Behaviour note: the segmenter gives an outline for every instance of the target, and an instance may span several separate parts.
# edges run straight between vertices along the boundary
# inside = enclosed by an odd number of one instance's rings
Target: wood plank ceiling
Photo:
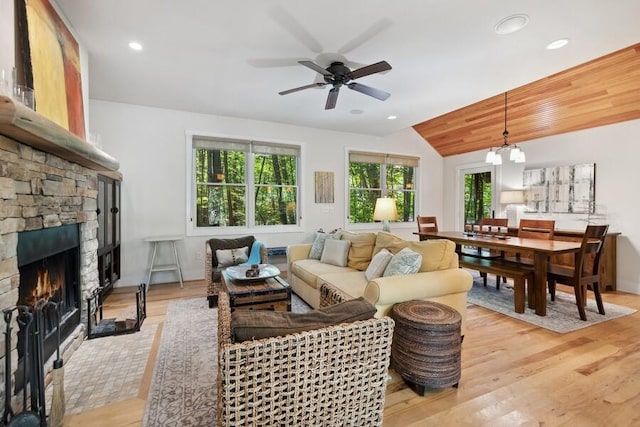
[[[508,143],[512,144],[548,136],[640,118],[640,43],[509,91],[507,97],[507,129],[509,133]],[[443,157],[499,146],[503,144],[504,116],[504,94],[501,94],[412,126]]]

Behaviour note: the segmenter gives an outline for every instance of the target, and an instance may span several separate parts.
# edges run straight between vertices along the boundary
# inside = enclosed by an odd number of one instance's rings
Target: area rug
[[[514,292],[509,283],[501,285],[499,290],[496,289],[495,280],[489,279],[487,287],[483,286],[482,279],[474,275],[474,286],[468,294],[468,302],[558,333],[566,333],[587,327],[636,312],[637,310],[605,302],[604,306],[606,315],[599,315],[595,300],[588,298],[586,307],[587,321],[580,320],[574,295],[556,290],[555,302],[550,300],[550,296],[547,292],[547,315],[543,317],[536,315],[534,309],[525,308],[525,313],[519,314],[514,311]]]
[[[206,298],[170,301],[167,313],[142,425],[149,427],[172,426],[216,426],[217,336],[217,309],[209,309]]]

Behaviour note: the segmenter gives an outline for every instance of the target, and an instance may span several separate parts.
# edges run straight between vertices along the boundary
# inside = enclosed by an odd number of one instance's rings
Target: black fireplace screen
[[[80,268],[79,233],[78,226],[74,224],[63,226],[19,233],[17,254],[20,276],[18,305],[34,306],[38,301],[43,299],[61,304],[61,315],[60,332],[62,339],[70,335],[80,322]],[[57,347],[56,320],[56,314],[51,306],[43,310],[45,336],[44,345],[44,360],[50,357]],[[18,332],[18,354],[22,358],[21,349],[22,333]]]

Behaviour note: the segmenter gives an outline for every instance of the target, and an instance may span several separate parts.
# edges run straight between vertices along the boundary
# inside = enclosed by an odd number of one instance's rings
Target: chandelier
[[[502,135],[504,139],[503,144],[499,147],[490,149],[486,156],[485,161],[494,165],[502,165],[502,154],[509,152],[509,159],[517,163],[524,163],[526,159],[523,151],[516,145],[509,145],[507,140],[509,134],[507,130],[507,92],[505,92],[504,97],[505,97],[504,110],[504,130]]]

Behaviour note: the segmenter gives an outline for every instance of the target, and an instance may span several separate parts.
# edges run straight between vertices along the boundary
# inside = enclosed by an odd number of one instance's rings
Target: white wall
[[[14,29],[14,0],[0,0],[0,72],[5,69],[5,77],[9,82],[9,84],[14,84],[11,80],[11,74],[15,63],[14,50],[15,52]]]
[[[525,143],[517,144],[526,152],[527,163],[518,165],[507,160],[502,166],[497,167],[498,191],[502,188],[522,188],[522,171],[526,168],[533,168],[588,163],[596,163],[596,203],[599,209],[605,212],[611,230],[623,233],[617,238],[617,289],[640,294],[640,200],[637,196],[637,186],[640,181],[640,167],[638,167],[640,128],[640,119],[616,124],[544,138]],[[443,206],[445,213],[445,228],[454,228],[456,167],[466,164],[483,162],[486,150],[449,157],[444,160],[444,193]],[[555,218],[557,229],[582,230],[586,225],[586,215],[570,214],[544,215]]]
[[[169,234],[186,235],[186,132],[190,131],[260,140],[296,143],[302,146],[301,210],[303,219],[299,231],[286,233],[251,233],[270,246],[282,246],[311,240],[314,231],[321,227],[325,230],[341,227],[347,229],[345,205],[345,156],[347,148],[408,154],[422,157],[420,183],[425,188],[418,212],[441,213],[442,158],[411,129],[386,138],[344,133],[235,118],[223,117],[92,100],[90,104],[91,131],[101,135],[104,150],[119,159],[124,179],[122,185],[122,277],[119,286],[134,285],[145,281],[150,257],[150,245],[144,241],[145,237]],[[204,277],[204,262],[198,258],[204,252],[206,237],[186,237],[179,245],[185,278],[200,279]],[[314,171],[331,171],[335,173],[335,204],[314,204]],[[392,232],[413,239],[414,227],[392,226]],[[175,274],[154,273],[154,281],[175,281]],[[377,230],[380,226],[372,224],[371,229]]]

